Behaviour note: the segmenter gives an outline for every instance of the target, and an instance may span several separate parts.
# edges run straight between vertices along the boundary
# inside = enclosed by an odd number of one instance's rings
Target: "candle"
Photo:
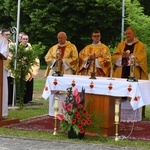
[[[111,68],[110,73],[110,78],[112,79],[113,66],[112,62],[111,64]]]
[[[115,104],[115,113],[119,113],[119,104]]]
[[[119,122],[119,115],[116,114],[115,117],[115,122]]]
[[[55,118],[58,112],[59,103],[58,99],[55,99],[55,103],[54,108],[55,106],[54,110],[55,108],[54,114]]]

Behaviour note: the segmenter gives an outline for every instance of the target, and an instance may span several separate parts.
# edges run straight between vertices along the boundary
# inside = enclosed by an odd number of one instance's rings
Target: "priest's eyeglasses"
[[[100,35],[94,35],[91,37],[100,37]]]

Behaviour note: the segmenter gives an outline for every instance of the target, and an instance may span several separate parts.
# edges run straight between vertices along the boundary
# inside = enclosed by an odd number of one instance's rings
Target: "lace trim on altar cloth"
[[[131,106],[129,101],[127,99],[125,102],[124,100],[121,104],[121,116],[120,121],[123,122],[138,122],[142,120],[141,112],[141,108],[137,109],[138,110],[133,110]]]

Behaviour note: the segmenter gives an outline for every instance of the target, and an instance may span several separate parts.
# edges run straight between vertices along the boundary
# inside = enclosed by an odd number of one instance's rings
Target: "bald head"
[[[57,36],[58,42],[58,43],[62,45],[63,44],[66,42],[67,38],[67,36],[65,32],[59,32]]]

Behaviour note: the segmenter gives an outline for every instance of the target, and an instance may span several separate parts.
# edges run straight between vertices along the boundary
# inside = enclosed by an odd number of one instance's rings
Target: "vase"
[[[79,133],[78,136],[79,139],[83,139],[85,135],[85,133]]]
[[[73,130],[72,126],[69,132],[68,130],[68,138],[73,139],[77,138],[81,139],[84,138],[85,134],[84,133],[80,133],[76,134],[77,133]]]

